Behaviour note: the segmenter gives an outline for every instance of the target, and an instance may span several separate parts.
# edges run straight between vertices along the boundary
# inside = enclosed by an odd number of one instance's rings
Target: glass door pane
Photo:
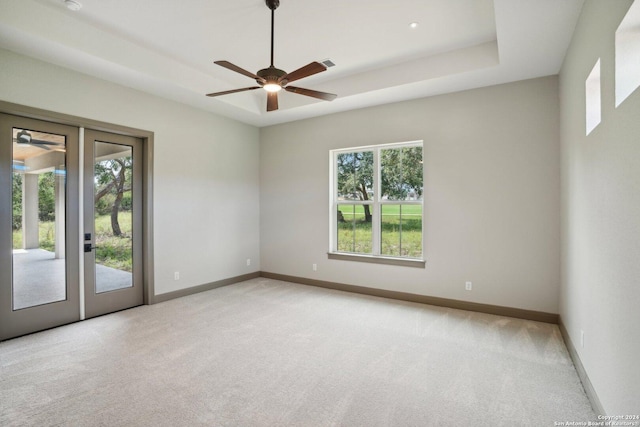
[[[124,145],[95,141],[94,150],[94,220],[95,242],[95,293],[101,293],[126,288],[133,287],[133,234],[132,225],[133,205],[132,201],[133,181],[132,171],[133,165],[133,156],[132,147]]]
[[[80,320],[79,279],[79,129],[75,127],[5,114],[0,115],[0,340],[8,339]]]
[[[11,196],[12,196],[12,258],[13,264],[12,299],[13,311],[31,307],[66,300],[65,244],[66,156],[66,136],[13,127]]]
[[[87,318],[143,304],[142,245],[142,141],[136,138],[91,130],[85,130],[84,147],[85,182],[84,189],[84,278],[85,314]]]

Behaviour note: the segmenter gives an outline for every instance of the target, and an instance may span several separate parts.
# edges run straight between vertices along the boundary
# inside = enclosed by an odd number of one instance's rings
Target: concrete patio
[[[59,301],[66,300],[65,283],[65,259],[56,259],[54,253],[41,249],[13,250],[13,310]],[[131,287],[132,283],[132,273],[96,264],[96,294]]]

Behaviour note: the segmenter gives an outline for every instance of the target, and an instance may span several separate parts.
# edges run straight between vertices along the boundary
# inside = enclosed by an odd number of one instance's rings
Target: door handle
[[[92,244],[90,243],[85,243],[84,246],[84,252],[86,253],[90,252],[94,249],[97,249],[97,246],[92,246]]]

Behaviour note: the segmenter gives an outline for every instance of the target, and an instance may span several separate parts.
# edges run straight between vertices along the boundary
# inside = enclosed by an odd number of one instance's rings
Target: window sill
[[[409,259],[378,256],[344,253],[333,253],[331,252],[327,254],[329,259],[336,260],[351,261],[369,263],[391,265],[409,267],[420,268],[424,269],[426,266],[426,261],[418,259]]]

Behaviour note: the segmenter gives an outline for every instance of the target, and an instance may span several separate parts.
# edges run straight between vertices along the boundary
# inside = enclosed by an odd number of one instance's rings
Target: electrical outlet
[[[583,330],[581,330],[580,333],[581,348],[584,348],[584,335],[585,335]]]
[[[251,259],[248,258],[246,261],[246,265],[249,266],[251,265]]]
[[[465,283],[465,288],[467,291],[471,291],[472,289],[472,282],[468,281],[466,282]]]
[[[179,280],[180,278],[180,273],[176,271],[175,273],[174,271],[174,280]]]
[[[313,263],[315,264],[312,264],[312,267],[313,271],[317,271],[317,264]]]

